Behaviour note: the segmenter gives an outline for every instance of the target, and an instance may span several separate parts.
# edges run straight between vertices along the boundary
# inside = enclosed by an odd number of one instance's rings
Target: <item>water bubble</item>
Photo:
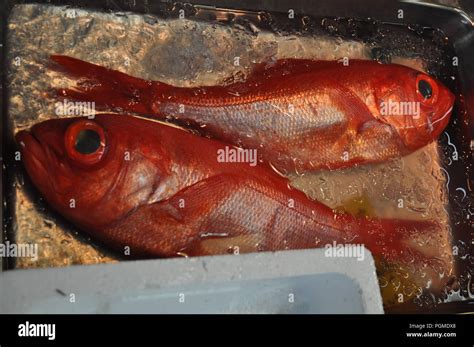
[[[302,26],[303,30],[307,30],[308,27],[311,21],[309,17],[307,16],[303,16],[301,19]]]

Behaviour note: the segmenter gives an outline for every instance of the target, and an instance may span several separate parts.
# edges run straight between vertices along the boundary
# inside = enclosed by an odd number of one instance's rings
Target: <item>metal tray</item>
[[[414,31],[424,27],[438,28],[447,36],[451,52],[459,58],[459,66],[454,84],[462,98],[463,102],[456,113],[457,120],[451,124],[447,130],[453,148],[459,154],[458,160],[454,160],[444,166],[447,177],[447,186],[449,201],[449,217],[451,221],[453,242],[461,251],[455,262],[460,287],[458,297],[460,301],[424,307],[423,311],[467,312],[473,309],[469,304],[472,300],[473,286],[472,282],[473,266],[472,254],[473,230],[472,154],[474,129],[473,125],[474,113],[474,40],[472,19],[461,10],[438,5],[415,2],[365,1],[363,7],[359,2],[349,1],[321,1],[316,4],[310,1],[204,1],[188,1],[196,6],[185,4],[160,3],[113,1],[97,4],[93,1],[47,2],[95,9],[107,12],[123,12],[148,13],[162,15],[166,12],[177,14],[181,9],[198,20],[215,20],[211,15],[222,8],[222,13],[233,13],[251,20],[270,11],[275,16],[287,16],[289,9],[294,10],[295,16],[303,22],[305,16],[320,18],[348,18],[365,21],[369,18],[376,21],[396,25],[411,25]],[[15,213],[9,192],[14,181],[9,168],[15,166],[11,154],[15,148],[12,139],[11,125],[8,118],[8,109],[5,80],[2,78],[3,83],[2,152],[4,162],[2,178],[3,217],[4,227],[3,239],[13,238],[12,219]],[[392,312],[421,311],[415,305],[396,305]],[[14,264],[3,262],[3,269],[14,269]],[[8,2],[4,16],[10,11],[14,3]],[[6,45],[6,27],[2,27],[3,41]],[[403,19],[396,17],[400,10],[404,13]],[[194,13],[195,8],[201,9],[198,14]],[[3,65],[6,69],[8,64],[4,61]],[[58,224],[63,222],[58,217]],[[227,15],[224,20],[230,20]]]

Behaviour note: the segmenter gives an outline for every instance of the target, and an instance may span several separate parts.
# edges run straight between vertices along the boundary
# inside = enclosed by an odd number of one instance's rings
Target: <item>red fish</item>
[[[219,160],[219,156],[226,147],[223,143],[194,135],[184,130],[161,123],[130,116],[103,113],[92,120],[84,118],[53,119],[34,125],[30,131],[21,131],[15,136],[21,150],[23,163],[32,181],[49,204],[62,215],[73,223],[111,247],[123,251],[124,247],[130,247],[132,255],[169,257],[181,254],[198,255],[225,253],[234,247],[240,247],[242,252],[322,247],[332,243],[364,243],[373,253],[391,259],[405,259],[420,255],[408,246],[411,232],[426,232],[434,226],[433,222],[377,219],[357,217],[333,210],[320,203],[309,200],[302,192],[292,189],[285,178],[277,175],[267,166],[261,163],[255,166],[245,162],[228,162]]]
[[[349,167],[361,163],[376,163],[408,154],[436,139],[449,122],[454,100],[453,94],[443,85],[428,75],[400,65],[384,65],[371,61],[350,61],[349,67],[333,61],[281,60],[272,65],[261,65],[244,81],[221,86],[203,86],[191,88],[174,87],[161,82],[144,80],[66,56],[52,56],[57,68],[79,79],[76,87],[72,89],[59,89],[59,94],[67,98],[96,102],[97,107],[133,112],[153,117],[157,119],[174,121],[181,125],[194,128],[213,138],[246,148],[255,148],[259,150],[260,158],[284,173],[296,171],[301,172],[318,169],[333,169]]]

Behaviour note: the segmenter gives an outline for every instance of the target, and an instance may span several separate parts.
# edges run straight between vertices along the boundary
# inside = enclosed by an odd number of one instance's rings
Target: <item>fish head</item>
[[[449,122],[455,97],[447,87],[432,77],[421,72],[401,66],[391,70],[389,74],[380,77],[375,88],[375,98],[379,113],[380,120],[392,127],[398,134],[405,147],[410,150],[415,150],[437,139]]]
[[[153,151],[153,155],[148,154],[146,140],[138,135],[139,129],[130,125],[126,116],[113,115],[97,115],[94,120],[85,118],[52,119],[36,124],[28,131],[23,130],[17,133],[15,137],[20,148],[22,161],[31,180],[48,203],[65,217],[80,226],[91,228],[113,222],[148,199],[161,176],[160,151]]]

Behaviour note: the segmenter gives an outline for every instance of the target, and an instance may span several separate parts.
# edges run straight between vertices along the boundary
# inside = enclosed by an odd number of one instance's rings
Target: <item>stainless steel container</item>
[[[474,20],[468,2],[455,2],[457,8],[439,4],[407,1],[400,2],[368,0],[363,2],[334,0],[330,1],[219,1],[193,0],[186,4],[163,2],[133,1],[112,1],[99,5],[92,1],[70,1],[71,9],[78,8],[94,11],[122,14],[129,11],[145,15],[154,15],[158,18],[171,19],[182,15],[191,21],[239,25],[252,30],[277,32],[281,36],[298,34],[302,36],[323,33],[337,39],[369,43],[371,57],[380,60],[390,59],[390,50],[403,45],[404,36],[408,30],[424,39],[430,35],[440,44],[442,51],[436,52],[440,58],[433,62],[431,67],[459,96],[453,121],[446,130],[447,135],[440,140],[440,147],[444,152],[441,167],[446,176],[447,210],[452,239],[449,247],[453,252],[454,266],[452,270],[453,278],[445,281],[452,294],[447,296],[441,295],[434,300],[428,299],[417,304],[412,301],[390,306],[389,312],[472,312],[474,259],[473,249],[474,236],[473,167],[472,151],[474,147],[474,47]],[[19,125],[11,120],[11,109],[14,105],[9,97],[18,90],[6,80],[5,72],[11,71],[13,56],[8,55],[8,49],[16,44],[5,39],[9,35],[7,26],[10,16],[4,21],[2,55],[3,62],[2,147],[3,168],[2,177],[3,218],[4,224],[3,240],[16,240],[19,225],[16,190],[18,185],[17,176],[19,168],[12,155],[16,149],[11,136]],[[80,264],[122,260],[98,246],[100,258],[93,252],[90,261],[80,256],[73,263]],[[2,277],[13,282],[17,264],[5,258],[2,263],[4,270],[12,273]],[[386,41],[386,44],[370,45],[376,32],[375,26],[386,28],[386,38],[378,38],[378,43]],[[54,214],[46,214],[53,219],[43,222],[57,224],[66,231],[70,229],[66,223]],[[76,254],[81,252],[83,244],[91,241],[80,235],[73,234],[72,239],[79,239]],[[42,203],[32,198],[34,208],[47,209]],[[71,261],[56,257],[56,267],[61,262],[71,265]],[[11,2],[4,13],[9,14],[15,4]],[[410,51],[410,47],[398,47],[405,54]],[[453,58],[457,58],[457,65],[452,66]],[[28,277],[27,272],[20,275],[24,279]],[[32,279],[40,276],[32,273]],[[67,267],[60,272],[67,273]],[[266,52],[261,51],[260,59]],[[26,196],[34,196],[30,191]],[[141,266],[147,266],[145,261]]]

